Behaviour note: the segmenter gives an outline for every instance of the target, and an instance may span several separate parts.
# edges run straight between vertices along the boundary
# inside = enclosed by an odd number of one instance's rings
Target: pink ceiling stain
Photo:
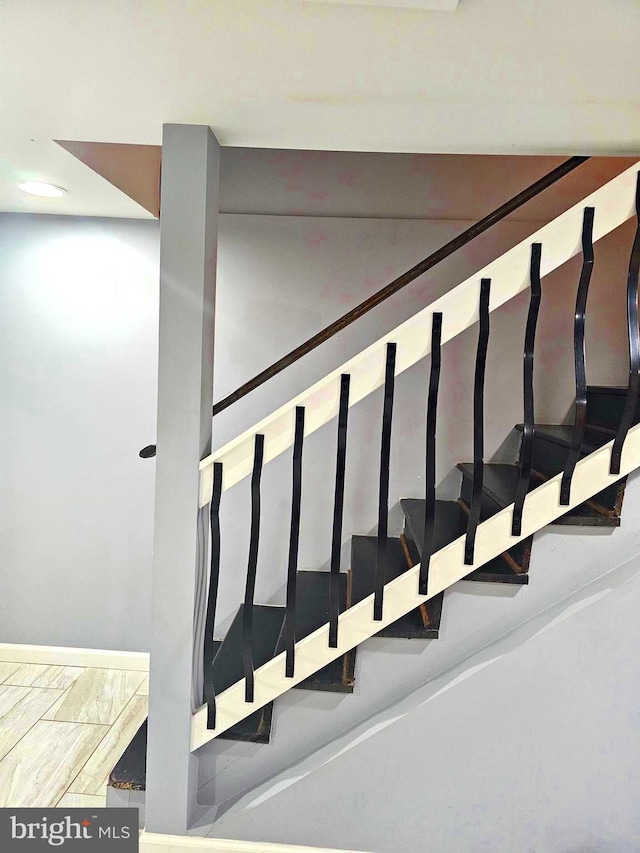
[[[289,194],[299,194],[301,201],[307,206],[304,212],[308,215],[313,213],[313,206],[316,205],[319,212],[325,213],[327,209],[326,205],[332,199],[332,189],[350,188],[356,186],[356,178],[353,173],[340,168],[331,152],[309,151],[288,151],[281,155],[275,155],[266,160],[267,164],[273,167],[273,175],[279,180],[284,191]]]
[[[322,247],[322,243],[329,241],[328,235],[319,227],[312,236],[309,241],[310,245],[318,248]]]
[[[349,277],[347,282],[337,282],[334,276],[326,281],[319,292],[322,299],[337,299],[340,304],[353,304],[373,294],[390,282],[393,278],[394,272],[393,267],[387,266],[377,275],[366,275],[358,281],[357,276]]]

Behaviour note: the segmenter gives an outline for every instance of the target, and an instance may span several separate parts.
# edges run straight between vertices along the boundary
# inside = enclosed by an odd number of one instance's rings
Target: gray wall
[[[279,699],[276,738],[297,740],[303,711],[320,726],[324,718],[340,715],[343,726],[328,744],[308,752],[227,808],[202,814],[197,832],[216,837],[388,853],[417,851],[492,853],[631,853],[640,849],[637,795],[640,784],[640,636],[636,628],[640,599],[640,478],[637,472],[629,480],[620,530],[602,533],[552,527],[535,536],[529,586],[508,590],[461,582],[446,593],[441,638],[435,641],[369,640],[358,649],[355,695],[337,699],[334,706],[299,697]],[[367,715],[360,704],[374,691],[380,696],[380,709]],[[343,709],[350,704],[359,706],[350,718]]]
[[[0,527],[7,592],[1,603],[2,641],[147,650],[149,634],[149,590],[154,462],[137,459],[138,448],[155,439],[157,316],[157,223],[20,215],[0,217],[0,332],[2,338],[0,435],[8,453],[0,483]],[[219,398],[461,230],[468,222],[355,218],[222,215],[220,233],[215,398]],[[511,222],[502,224],[300,363],[215,420],[214,443],[220,445],[536,228],[540,223]],[[624,283],[631,226],[600,242],[590,302],[589,375],[592,381],[624,381]],[[572,398],[571,318],[578,261],[544,280],[539,364],[554,367],[554,384],[538,382],[539,420],[564,419]],[[512,424],[521,418],[519,365],[526,300],[525,294],[493,315],[487,390],[487,454],[497,453]],[[438,478],[445,481],[454,464],[471,453],[471,382],[476,332],[473,328],[445,347],[438,443]],[[371,531],[376,520],[376,466],[381,399],[378,392],[352,410],[345,515],[345,544],[350,533]],[[305,455],[306,498],[302,521],[301,568],[326,566],[331,520],[334,437],[331,425],[308,440]],[[428,362],[406,372],[398,383],[390,498],[421,494],[424,402]],[[265,519],[257,588],[258,601],[282,601],[287,541],[289,460],[286,455],[264,470]],[[229,492],[223,503],[223,550],[219,632],[223,633],[241,597],[246,556],[248,482]]]

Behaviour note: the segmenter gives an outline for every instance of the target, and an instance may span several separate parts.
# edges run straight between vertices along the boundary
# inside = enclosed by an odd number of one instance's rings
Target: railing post
[[[640,333],[638,309],[638,292],[640,269],[640,172],[637,177],[635,202],[636,220],[637,225],[630,258],[627,286],[627,313],[629,364],[629,376],[627,392],[623,411],[612,449],[610,465],[610,474],[619,474],[623,447],[629,429],[633,422],[640,390]]]
[[[489,310],[491,280],[482,278],[480,286],[479,307],[479,325],[474,384],[473,421],[473,448],[474,452],[472,496],[468,520],[465,544],[464,564],[473,565],[476,532],[481,513],[484,464],[484,387],[486,360],[490,327]]]
[[[436,463],[436,428],[438,393],[441,364],[441,349],[442,313],[436,312],[432,318],[430,378],[428,396],[426,427],[425,469],[425,514],[423,530],[423,541],[419,577],[419,594],[428,595],[429,566],[433,547],[433,541],[435,525],[435,508],[436,504],[435,493]]]
[[[214,730],[216,722],[216,698],[213,680],[213,658],[215,619],[219,581],[220,557],[220,523],[219,514],[222,489],[223,468],[222,463],[214,463],[213,470],[213,481],[212,498],[210,506],[210,568],[203,645],[204,695],[208,710],[208,716],[207,727]]]
[[[384,586],[386,573],[388,534],[388,504],[391,440],[395,379],[396,343],[388,343],[386,349],[385,377],[382,428],[380,460],[378,525],[374,599],[374,620],[381,621],[383,617]]]
[[[302,489],[302,459],[304,436],[305,414],[305,408],[299,405],[295,412],[295,434],[293,454],[292,499],[287,581],[285,628],[286,652],[286,677],[294,677],[296,632],[295,633],[298,556],[299,544]]]
[[[330,625],[329,636],[329,647],[337,648],[338,638],[339,601],[341,557],[346,458],[348,417],[349,407],[350,375],[345,374],[340,377],[340,391],[337,434],[336,470],[334,500],[330,569],[329,606]]]
[[[574,427],[571,446],[568,452],[561,483],[560,504],[566,506],[570,504],[571,483],[574,470],[580,456],[586,427],[587,407],[586,355],[585,350],[586,310],[589,287],[594,263],[593,236],[593,227],[595,210],[592,206],[584,209],[582,235],[582,252],[583,260],[576,298],[574,321],[574,352],[576,403]]]
[[[256,433],[255,438],[254,463],[251,485],[251,521],[249,551],[242,624],[242,654],[245,677],[245,701],[249,703],[254,701],[253,630],[253,611],[258,557],[260,526],[261,494],[261,479],[264,451],[264,436]]]
[[[155,833],[185,835],[196,805],[197,757],[190,752],[192,705],[202,702],[202,651],[193,640],[197,625],[204,625],[204,615],[195,611],[197,591],[206,589],[207,560],[198,526],[206,523],[206,508],[199,513],[199,462],[210,450],[212,421],[214,321],[219,170],[219,144],[208,126],[165,125],[163,131],[160,252],[159,358],[154,550],[152,585],[152,621],[150,690],[147,761],[146,830]]]
[[[512,536],[520,536],[524,503],[530,484],[535,435],[534,378],[534,353],[536,329],[541,297],[541,286],[540,273],[542,244],[534,243],[531,247],[530,274],[530,300],[525,335],[523,362],[523,434],[520,458],[520,470],[512,519]]]

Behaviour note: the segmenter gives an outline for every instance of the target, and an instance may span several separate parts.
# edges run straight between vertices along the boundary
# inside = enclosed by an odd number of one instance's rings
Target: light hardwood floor
[[[0,807],[104,806],[109,774],[147,715],[148,693],[148,676],[143,672],[102,668],[0,662]]]

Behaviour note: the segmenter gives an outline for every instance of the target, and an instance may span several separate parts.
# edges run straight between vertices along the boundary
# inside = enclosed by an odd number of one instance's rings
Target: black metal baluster
[[[638,222],[630,259],[627,287],[627,313],[629,357],[629,382],[623,411],[614,442],[611,455],[610,474],[619,474],[620,470],[622,449],[629,429],[633,421],[637,405],[640,388],[640,333],[638,311],[638,299],[640,260],[640,174],[638,172],[636,190],[636,217]]]
[[[392,420],[395,378],[396,343],[388,343],[386,351],[386,362],[380,464],[378,530],[374,597],[374,621],[381,621],[383,617],[383,603],[387,556],[388,508],[389,476],[391,441]]]
[[[523,366],[524,425],[520,459],[520,472],[516,492],[512,522],[512,536],[521,536],[521,531],[524,502],[529,489],[531,474],[535,433],[534,394],[533,380],[534,372],[534,352],[536,328],[541,298],[541,290],[540,271],[542,246],[538,242],[531,245],[530,276],[530,300],[525,335]]]
[[[249,552],[242,627],[242,655],[245,678],[245,702],[253,702],[254,694],[254,678],[252,632],[254,599],[260,528],[260,486],[264,449],[264,435],[255,434],[254,461],[251,485],[251,520]]]
[[[484,382],[489,333],[489,306],[491,279],[482,279],[480,286],[479,311],[479,330],[475,370],[473,411],[474,415],[474,427],[473,442],[474,454],[472,495],[467,527],[465,544],[464,565],[473,565],[476,533],[481,511],[483,478],[484,428]]]
[[[213,463],[213,482],[212,497],[210,505],[210,573],[205,624],[204,647],[203,655],[204,659],[204,695],[207,706],[207,729],[214,729],[216,724],[216,699],[213,681],[213,638],[219,577],[220,559],[220,531],[219,512],[222,489],[222,481],[223,467],[222,463]]]
[[[295,651],[295,616],[298,557],[302,484],[302,459],[305,417],[305,407],[297,406],[295,412],[295,429],[293,455],[292,503],[289,548],[285,624],[286,660],[285,676],[294,677]]]
[[[337,436],[337,453],[331,554],[329,596],[329,646],[337,649],[340,588],[340,578],[343,516],[345,478],[350,379],[350,374],[341,375]]]
[[[432,554],[435,517],[436,440],[436,424],[438,392],[441,364],[441,347],[442,313],[437,312],[432,315],[431,348],[431,361],[426,424],[426,462],[425,485],[425,512],[421,561],[419,573],[419,595],[428,595],[428,583],[430,559]]]
[[[586,309],[589,285],[594,263],[593,241],[592,237],[595,208],[587,207],[584,211],[582,233],[582,244],[583,262],[577,291],[574,321],[574,349],[576,400],[575,420],[571,446],[568,452],[561,483],[560,498],[560,505],[569,505],[570,499],[571,483],[575,467],[579,458],[585,433],[587,412],[585,346]]]

